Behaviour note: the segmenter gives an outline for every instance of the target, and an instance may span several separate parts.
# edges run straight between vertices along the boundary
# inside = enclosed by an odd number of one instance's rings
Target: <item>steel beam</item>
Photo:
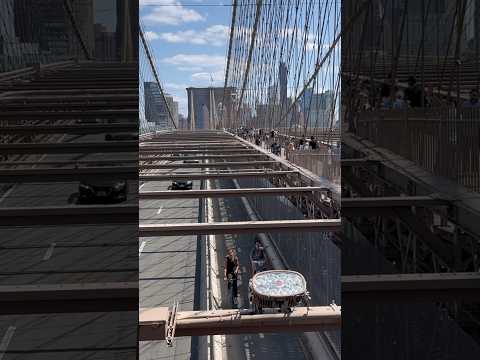
[[[279,163],[272,161],[251,161],[249,162],[228,162],[206,163],[180,163],[158,164],[140,164],[139,167],[140,170],[147,169],[161,169],[184,168],[222,168],[251,166],[270,165],[274,165]]]
[[[0,144],[0,153],[7,154],[39,154],[56,153],[54,154],[63,153],[99,153],[122,152],[138,152],[138,141],[113,141],[111,142],[77,143],[26,143],[4,144]]]
[[[375,302],[400,302],[404,301],[413,302],[430,302],[455,300],[462,301],[478,301],[480,298],[480,273],[418,273],[415,274],[362,275],[342,276],[342,296],[356,302],[358,301],[370,303]]]
[[[138,224],[138,215],[139,211],[138,204],[126,204],[122,205],[80,205],[58,206],[24,207],[20,207],[0,208],[0,227],[23,226],[39,226],[62,225],[87,224],[96,224],[100,225],[109,224]]]
[[[414,206],[419,207],[442,206],[446,206],[450,204],[448,200],[433,197],[431,196],[393,196],[391,197],[364,197],[342,198],[341,203],[342,209],[359,208],[361,209],[366,208],[382,208],[386,207],[390,208],[395,207],[412,207]]]
[[[256,153],[252,153],[250,154],[240,154],[218,155],[208,155],[178,156],[163,155],[155,156],[140,156],[138,161],[145,161],[166,160],[173,161],[194,160],[202,160],[209,159],[207,160],[228,159],[241,158],[241,159],[254,157],[258,158],[259,157],[265,158],[267,155]]]
[[[182,223],[160,224],[139,224],[139,236],[144,237],[169,236],[207,234],[226,234],[247,233],[270,232],[293,232],[304,231],[313,232],[320,231],[327,232],[340,230],[341,222],[339,219],[316,219],[312,220],[282,220],[260,221],[227,222],[205,223]]]
[[[0,285],[0,315],[14,315],[56,313],[104,312],[125,311],[138,311],[138,282],[126,282],[102,283],[55,284],[17,285]]]
[[[121,159],[103,160],[79,160],[71,159],[73,160],[37,161],[0,161],[0,167],[5,166],[44,166],[67,165],[112,165],[112,163],[118,164],[127,163],[137,163],[139,159],[131,159],[119,158]]]
[[[272,188],[251,188],[229,189],[194,190],[150,191],[144,191],[139,193],[139,199],[169,199],[192,198],[213,198],[236,197],[266,195],[271,195],[275,196],[282,195],[292,195],[319,192],[329,190],[321,187],[291,187],[279,188],[276,187]]]
[[[36,134],[40,133],[45,134],[55,134],[59,133],[78,134],[95,134],[105,132],[134,132],[138,131],[138,124],[131,122],[133,123],[123,123],[101,124],[83,124],[61,125],[22,125],[12,126],[8,125],[0,127],[0,133],[9,134]]]
[[[141,153],[152,153],[161,155],[162,154],[174,153],[195,154],[238,154],[259,153],[253,149],[242,148],[236,149],[209,149],[203,150],[199,149],[193,150],[181,150],[173,149],[169,150],[165,148],[161,150],[156,150],[141,148],[139,150],[137,146],[138,151]]]
[[[180,180],[184,179],[187,180],[194,180],[217,179],[231,179],[245,177],[261,177],[280,176],[298,174],[298,172],[292,171],[266,171],[262,172],[243,172],[221,173],[187,173],[189,174],[181,173],[174,173],[158,175],[145,175],[143,174],[139,175],[139,181],[157,181]]]
[[[138,166],[102,166],[100,167],[63,168],[40,168],[18,169],[0,169],[0,183],[27,182],[53,182],[78,181],[96,179],[138,179]]]
[[[2,112],[0,116],[0,120],[35,120],[46,119],[50,120],[57,119],[76,119],[97,118],[101,119],[106,118],[120,118],[118,119],[131,118],[133,119],[138,117],[138,109],[111,109],[107,110],[83,111],[16,111]]]
[[[289,314],[274,312],[259,314],[254,314],[244,310],[185,311],[176,313],[175,337],[189,336],[194,336],[228,334],[255,333],[301,332],[316,331],[339,330],[341,326],[341,307],[320,306],[318,307],[297,307]],[[147,341],[164,340],[170,312],[168,308],[161,308],[140,309],[139,332],[139,341]]]
[[[362,158],[342,159],[341,160],[341,166],[354,166],[373,165],[380,163],[376,160],[371,159],[367,157]]]

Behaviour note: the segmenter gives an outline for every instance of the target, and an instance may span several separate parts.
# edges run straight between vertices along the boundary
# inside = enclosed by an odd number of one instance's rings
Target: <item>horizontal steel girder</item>
[[[341,159],[341,166],[357,166],[370,165],[374,165],[380,163],[376,160],[375,160],[368,158],[364,157],[366,158],[359,158],[345,159]]]
[[[415,274],[397,274],[375,275],[364,275],[342,276],[342,297],[350,299],[369,303],[373,302],[399,302],[403,301],[420,302],[426,301],[433,302],[440,300],[478,301],[480,298],[480,273],[419,273]]]
[[[228,145],[220,146],[194,146],[196,145],[190,146],[177,147],[161,146],[148,146],[140,145],[139,149],[141,152],[146,151],[157,151],[161,153],[168,152],[180,152],[192,150],[202,150],[200,151],[215,150],[250,150],[246,147],[241,145],[226,146]]]
[[[344,198],[341,201],[342,209],[346,209],[357,208],[361,209],[365,208],[404,207],[409,207],[416,206],[420,207],[437,206],[446,206],[450,203],[446,200],[429,196],[393,196],[391,197],[366,197]]]
[[[194,190],[183,190],[161,191],[144,191],[139,193],[139,199],[169,199],[192,198],[212,198],[235,197],[266,195],[271,195],[275,196],[282,195],[293,195],[326,191],[327,189],[319,187],[295,187],[277,188],[251,188],[229,189]]]
[[[298,172],[292,171],[268,171],[262,172],[243,172],[221,173],[194,173],[190,174],[178,173],[174,173],[158,175],[145,175],[141,174],[139,177],[139,181],[156,181],[179,180],[195,180],[214,179],[225,178],[232,179],[244,177],[261,177],[280,176],[298,174]]]
[[[204,142],[196,141],[190,141],[176,140],[172,139],[171,141],[165,142],[147,141],[149,142],[141,142],[140,146],[150,147],[175,148],[191,147],[198,146],[196,147],[227,146],[238,146],[243,145],[236,141],[226,141],[222,142],[214,141],[202,141]]]
[[[39,166],[68,165],[92,165],[90,166],[99,165],[112,165],[112,163],[118,164],[129,163],[138,163],[138,159],[132,157],[131,159],[122,158],[109,160],[79,160],[71,159],[73,160],[37,161],[4,161],[0,162],[0,168],[4,166],[30,166],[34,165]]]
[[[299,332],[337,330],[341,329],[341,307],[319,306],[317,307],[297,307],[289,314],[275,312],[259,314],[254,314],[244,310],[237,310],[233,309],[204,311],[181,311],[176,313],[175,337],[228,334],[257,333]],[[140,309],[139,332],[139,341],[165,340],[166,330],[171,311],[167,307]]]
[[[80,111],[18,111],[2,112],[0,115],[0,120],[29,120],[52,119],[74,119],[97,118],[101,119],[104,118],[131,118],[133,119],[138,118],[138,109],[129,109],[125,110],[114,109],[110,110]]]
[[[102,312],[127,311],[138,311],[138,291],[139,287],[138,282],[116,282],[112,283],[52,284],[24,285],[0,285],[0,315],[59,313]]]
[[[204,149],[206,150],[198,149],[194,150],[168,149],[164,148],[160,150],[156,150],[141,148],[139,150],[140,153],[152,153],[156,154],[163,155],[170,153],[174,154],[178,153],[191,154],[191,155],[198,154],[240,154],[238,153],[245,154],[258,153],[257,150],[244,148],[232,149],[218,148],[220,149]]]
[[[0,169],[0,183],[23,182],[55,182],[76,181],[96,179],[138,179],[138,166],[102,166],[100,167],[61,168],[41,168],[19,169]]]
[[[219,168],[240,167],[249,166],[272,165],[279,164],[274,161],[251,161],[249,162],[228,162],[206,163],[180,163],[158,164],[140,164],[139,166],[140,170],[145,169],[162,169],[185,168]]]
[[[161,224],[144,224],[139,226],[139,236],[144,237],[169,236],[207,234],[228,234],[245,233],[268,232],[295,232],[302,231],[313,232],[320,231],[327,232],[340,230],[342,222],[338,219],[315,219],[313,220],[281,220],[259,221],[227,222],[205,223],[183,223]]]
[[[113,141],[111,142],[77,143],[27,143],[5,144],[0,144],[0,153],[9,154],[33,154],[56,153],[54,154],[63,153],[98,153],[121,152],[138,152],[138,141]]]
[[[139,159],[141,161],[147,161],[164,160],[172,161],[195,160],[206,160],[204,159],[213,160],[235,159],[238,158],[242,159],[249,158],[265,158],[266,155],[258,153],[249,153],[245,154],[240,154],[218,155],[208,155],[178,156],[162,155],[154,156],[156,155],[150,156],[140,156]]]
[[[0,133],[9,134],[36,134],[40,133],[45,134],[55,134],[59,133],[78,134],[89,134],[123,132],[134,132],[138,131],[138,124],[132,122],[130,123],[97,124],[83,124],[61,125],[27,125],[9,126],[9,125],[0,127]]]
[[[27,207],[20,207],[0,208],[0,227],[23,226],[38,226],[61,225],[88,224],[96,224],[100,225],[107,224],[138,224],[138,216],[139,210],[138,203],[133,205],[129,204],[119,205],[79,205],[57,206]]]

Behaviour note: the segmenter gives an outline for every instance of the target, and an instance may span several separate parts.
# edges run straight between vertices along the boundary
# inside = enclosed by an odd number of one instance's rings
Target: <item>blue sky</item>
[[[205,6],[207,5],[230,4],[230,0],[140,0],[140,17],[144,28],[145,34],[149,40],[156,59],[160,78],[166,91],[174,96],[179,103],[179,112],[187,116],[187,96],[185,88],[189,86],[210,86],[213,82],[213,86],[223,86],[226,56],[231,18],[231,6]]]

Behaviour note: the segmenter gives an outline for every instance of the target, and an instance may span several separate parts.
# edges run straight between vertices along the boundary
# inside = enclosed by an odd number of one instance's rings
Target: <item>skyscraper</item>
[[[178,105],[176,107],[172,97],[168,95],[165,96],[167,103],[166,103],[156,82],[145,82],[144,84],[145,118],[147,122],[151,122],[157,124],[158,128],[171,128],[172,126],[169,113],[167,108],[167,104],[175,121],[178,122]]]

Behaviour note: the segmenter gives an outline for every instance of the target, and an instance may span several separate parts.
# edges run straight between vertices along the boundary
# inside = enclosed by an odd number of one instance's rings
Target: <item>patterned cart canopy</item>
[[[251,281],[250,286],[252,294],[252,302],[256,305],[262,308],[273,308],[285,304],[290,307],[296,306],[307,294],[306,283],[305,278],[298,272],[287,270],[273,270],[269,271],[266,271],[255,274]]]

